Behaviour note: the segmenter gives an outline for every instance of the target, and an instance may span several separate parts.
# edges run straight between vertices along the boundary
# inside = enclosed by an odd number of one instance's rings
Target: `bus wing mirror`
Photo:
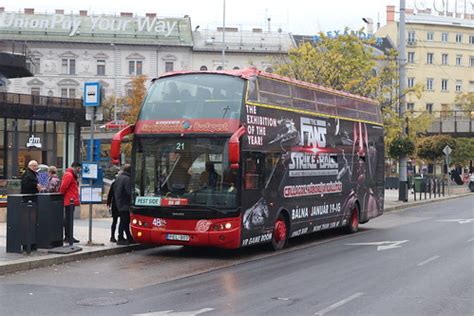
[[[111,148],[110,152],[111,160],[112,164],[117,165],[120,163],[121,147],[121,143],[124,137],[133,133],[134,131],[134,125],[128,125],[128,126],[118,132],[113,136],[111,144]]]
[[[238,129],[234,133],[230,138],[228,147],[228,152],[230,167],[232,169],[238,169],[239,167],[240,155],[240,139],[243,134],[245,134],[246,130],[244,126],[242,126]]]

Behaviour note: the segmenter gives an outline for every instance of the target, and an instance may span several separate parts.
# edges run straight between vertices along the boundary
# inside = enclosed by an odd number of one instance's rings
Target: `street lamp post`
[[[399,114],[402,124],[402,129],[401,134],[406,137],[407,135],[405,120],[404,118],[406,106],[405,94],[404,94],[406,87],[406,71],[405,67],[406,63],[406,48],[405,50],[406,43],[405,18],[406,0],[400,0],[400,12],[399,35]],[[408,202],[408,192],[407,169],[407,155],[402,155],[399,160],[399,201]]]
[[[225,50],[226,46],[225,37],[225,24],[226,6],[226,2],[227,1],[223,0],[223,31],[222,40],[223,44],[222,51],[222,70],[226,69],[225,68]]]
[[[110,45],[114,47],[114,121],[118,120],[117,119],[117,56],[118,52],[117,47],[114,43],[110,43],[112,44]]]

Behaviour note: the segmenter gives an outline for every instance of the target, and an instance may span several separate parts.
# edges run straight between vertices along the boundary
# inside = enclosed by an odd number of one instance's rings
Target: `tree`
[[[290,50],[288,56],[275,62],[276,73],[282,75],[370,98],[376,99],[381,106],[385,129],[385,148],[388,149],[390,143],[401,136],[404,119],[408,120],[409,130],[409,139],[416,142],[416,136],[427,130],[431,122],[431,114],[416,115],[408,112],[403,119],[398,116],[397,105],[399,100],[398,91],[398,75],[397,52],[393,50],[384,55],[377,55],[372,46],[376,39],[362,39],[361,34],[364,30],[350,31],[346,28],[345,33],[335,37],[329,37],[322,33],[319,34],[319,40],[315,43],[303,43],[298,47]],[[402,92],[409,98],[420,98],[423,91],[423,86],[419,84]]]
[[[459,104],[461,105],[463,110],[466,111],[474,111],[474,92],[467,92],[465,93],[461,93],[457,95],[455,100],[455,104]]]
[[[453,151],[451,157],[452,155],[452,162],[457,165],[465,166],[468,165],[470,160],[474,160],[474,138],[456,138],[455,140],[456,144],[456,148]]]
[[[130,96],[125,98],[125,102],[127,105],[127,110],[124,116],[124,120],[131,124],[135,124],[143,101],[146,94],[146,89],[145,85],[146,77],[147,76],[141,75],[133,78],[132,83],[132,90]]]
[[[114,119],[114,114],[116,102],[117,102],[117,104],[117,105],[122,104],[123,100],[121,98],[117,98],[117,101],[115,100],[117,96],[113,95],[109,95],[111,96],[106,97],[104,101],[102,102],[101,107],[103,115],[103,120],[106,122],[110,121]]]
[[[131,124],[135,124],[138,118],[138,115],[146,93],[146,89],[145,85],[146,77],[142,75],[133,78],[132,83],[132,90],[130,95],[124,99],[127,109],[123,117],[124,120]],[[126,156],[126,160],[129,161],[131,156],[131,142],[123,144],[123,148]]]
[[[417,156],[420,158],[428,161],[434,163],[438,161],[443,157],[444,157],[443,150],[446,145],[450,146],[454,151],[456,148],[456,142],[454,138],[448,135],[436,135],[432,136],[424,137],[420,139],[417,145]]]

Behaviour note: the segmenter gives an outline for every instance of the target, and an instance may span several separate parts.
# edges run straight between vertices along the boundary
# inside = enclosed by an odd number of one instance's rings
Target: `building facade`
[[[456,101],[456,96],[461,93],[474,92],[474,15],[470,13],[436,12],[430,9],[420,10],[406,9],[406,46],[407,58],[406,62],[407,82],[407,87],[412,87],[420,83],[425,87],[421,99],[412,96],[407,99],[407,110],[426,111],[439,115],[449,115],[450,112],[463,109]],[[387,23],[376,32],[377,36],[388,37],[398,45],[399,41],[398,30],[398,23],[395,19],[395,6],[387,6]]]
[[[181,18],[162,18],[150,13],[143,17],[136,16],[132,13],[123,12],[116,16],[100,15],[90,15],[85,9],[77,14],[64,14],[64,10],[58,10],[53,14],[36,14],[33,9],[25,9],[23,13],[6,12],[0,7],[0,39],[6,38],[27,43],[31,51],[33,78],[11,79],[7,88],[10,92],[59,97],[81,98],[85,81],[99,81],[105,89],[106,96],[113,95],[123,97],[131,92],[133,76],[144,75],[148,78],[154,78],[168,71],[187,70],[214,70],[222,68],[223,29],[212,30],[192,30],[190,17],[186,16]],[[226,28],[224,65],[225,69],[240,68],[255,66],[263,70],[272,70],[273,55],[286,54],[293,45],[290,34],[281,32],[266,32],[258,28],[245,33],[234,28]]]

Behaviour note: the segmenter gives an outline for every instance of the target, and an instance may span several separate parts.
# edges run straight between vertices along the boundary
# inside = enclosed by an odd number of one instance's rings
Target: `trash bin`
[[[37,229],[36,225],[37,215],[37,195],[31,194],[10,194],[7,198],[7,243],[6,252],[20,253],[24,250],[32,250],[36,249],[36,235]]]
[[[60,193],[41,193],[37,195],[37,248],[52,248],[64,245],[63,244],[63,225],[64,217],[63,204],[64,196]]]
[[[422,177],[414,177],[414,186],[415,192],[421,192],[422,187],[422,183],[423,179]]]

